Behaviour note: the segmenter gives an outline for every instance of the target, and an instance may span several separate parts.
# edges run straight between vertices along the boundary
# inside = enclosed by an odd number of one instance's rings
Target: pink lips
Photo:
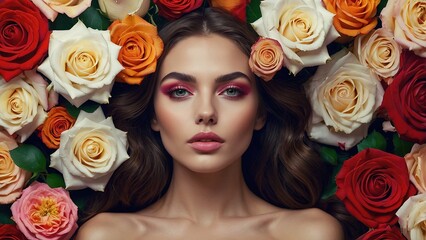
[[[213,132],[209,132],[205,133],[204,131],[193,136],[188,142],[191,147],[197,151],[204,153],[208,153],[213,152],[217,150],[221,147],[224,140],[214,133]]]

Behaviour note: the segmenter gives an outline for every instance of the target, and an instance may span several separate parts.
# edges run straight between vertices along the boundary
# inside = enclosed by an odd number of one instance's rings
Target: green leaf
[[[23,144],[10,151],[11,156],[15,164],[21,168],[31,172],[41,172],[46,170],[46,158],[42,151],[33,145],[25,144]]]
[[[68,112],[73,118],[77,118],[79,114],[80,111],[82,110],[86,112],[91,113],[95,111],[95,110],[101,105],[97,103],[92,101],[88,101],[86,102],[78,108],[70,103],[68,101],[64,100],[64,104]]]
[[[373,131],[363,140],[357,145],[357,149],[359,153],[360,152],[365,149],[368,148],[372,148],[379,149],[385,151],[386,151],[386,140],[384,136],[378,132],[377,131]]]
[[[77,23],[78,19],[76,18],[69,18],[67,15],[63,14],[58,14],[58,15],[54,22],[50,22],[50,29],[53,30],[68,30],[70,29]]]
[[[321,198],[323,199],[327,199],[334,195],[337,189],[337,186],[335,180],[337,174],[340,170],[343,165],[343,163],[339,163],[338,165],[334,167],[330,178],[328,183],[325,187],[322,194]]]
[[[253,23],[254,22],[261,17],[260,4],[260,0],[251,0],[249,5],[246,8],[246,14],[247,20],[245,20],[249,23]]]
[[[62,187],[65,188],[65,186],[66,186],[63,178],[61,174],[53,173],[48,173],[46,176],[45,182],[52,188]]]
[[[14,224],[14,221],[11,219],[12,215],[10,208],[11,205],[9,204],[7,205],[0,205],[0,224]]]
[[[89,188],[86,188],[86,189],[70,191],[70,194],[71,198],[73,201],[77,206],[79,210],[80,211],[84,209],[90,197],[94,192],[95,191]]]
[[[322,159],[326,162],[327,162],[335,166],[338,162],[338,158],[336,150],[332,148],[324,146],[322,146],[319,151],[320,154]]]
[[[396,132],[393,136],[394,154],[395,154],[402,157],[404,156],[411,151],[411,149],[414,144],[414,143],[406,141],[401,139],[397,133]]]
[[[112,22],[102,14],[102,12],[98,9],[92,6],[92,7],[87,8],[84,12],[79,15],[79,19],[88,27],[95,29],[102,30],[106,30]]]

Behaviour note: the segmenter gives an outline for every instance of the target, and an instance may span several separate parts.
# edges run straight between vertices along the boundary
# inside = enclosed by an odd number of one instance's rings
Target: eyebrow
[[[238,72],[234,72],[219,76],[215,80],[216,83],[224,83],[239,78],[243,78],[247,79],[251,84],[253,82],[252,81],[250,77],[245,74],[241,72],[237,71]],[[194,76],[183,73],[175,72],[171,72],[162,78],[160,82],[162,82],[168,79],[177,79],[182,81],[191,83],[195,83],[196,81]]]

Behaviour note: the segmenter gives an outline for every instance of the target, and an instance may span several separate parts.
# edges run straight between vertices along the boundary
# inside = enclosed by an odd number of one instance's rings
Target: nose
[[[196,111],[195,123],[198,124],[213,125],[217,123],[217,114],[215,106],[214,101],[209,95],[197,100],[196,106],[197,104]]]

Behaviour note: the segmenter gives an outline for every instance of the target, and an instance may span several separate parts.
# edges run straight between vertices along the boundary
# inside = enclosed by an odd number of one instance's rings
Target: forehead
[[[215,73],[220,74],[238,71],[245,73],[250,76],[252,74],[248,64],[248,56],[246,56],[238,46],[238,45],[231,40],[216,34],[209,34],[211,35],[192,36],[179,41],[176,45],[171,48],[164,60],[160,69],[160,78],[170,72],[181,72],[195,75],[205,73]]]

